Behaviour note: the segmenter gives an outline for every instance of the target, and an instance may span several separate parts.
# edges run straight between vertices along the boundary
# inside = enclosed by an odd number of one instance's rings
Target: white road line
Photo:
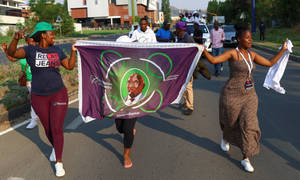
[[[24,178],[16,177],[10,177],[6,180],[26,180]]]
[[[83,120],[80,114],[79,116],[78,116],[70,123],[69,124],[66,128],[67,129],[74,130],[78,128],[76,127],[79,127],[83,122]]]
[[[15,130],[20,127],[28,123],[30,121],[28,120],[25,121],[15,125],[12,127],[8,129],[1,132],[0,131],[0,136],[1,136],[11,131]],[[77,99],[75,99],[71,101],[68,103],[69,105],[74,103],[78,101],[78,97]]]

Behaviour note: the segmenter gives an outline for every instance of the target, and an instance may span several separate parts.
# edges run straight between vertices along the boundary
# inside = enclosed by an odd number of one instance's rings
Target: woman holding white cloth
[[[279,53],[269,60],[248,49],[252,47],[252,39],[250,30],[246,27],[241,27],[237,29],[237,33],[238,47],[235,49],[229,50],[219,56],[213,57],[204,49],[204,54],[209,62],[213,64],[221,63],[229,60],[230,73],[230,77],[223,88],[219,100],[219,119],[221,128],[223,132],[223,137],[221,141],[221,149],[224,151],[229,151],[230,144],[237,146],[241,149],[243,156],[242,165],[247,172],[253,172],[254,169],[250,162],[249,157],[259,153],[259,141],[261,134],[258,122],[257,115],[258,100],[254,86],[254,81],[252,75],[252,73],[255,67],[254,63],[264,66],[272,66],[277,62],[287,49],[286,41],[283,45]]]

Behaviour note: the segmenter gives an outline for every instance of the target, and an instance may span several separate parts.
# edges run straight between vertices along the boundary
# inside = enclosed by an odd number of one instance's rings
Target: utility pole
[[[252,28],[252,33],[256,33],[256,25],[255,10],[255,0],[252,0],[251,7],[252,5],[252,19],[251,17],[252,21],[251,25],[252,24],[251,26]]]
[[[135,5],[134,1],[136,0],[131,0],[131,2],[132,8],[131,6],[132,14],[132,22],[133,20],[132,24],[136,23],[135,22],[135,8],[134,10],[135,6]]]

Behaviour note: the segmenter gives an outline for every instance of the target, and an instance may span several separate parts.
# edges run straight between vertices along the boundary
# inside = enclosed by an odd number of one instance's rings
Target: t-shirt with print
[[[30,45],[24,47],[26,54],[26,58],[27,62],[31,68],[32,78],[32,93],[38,95],[44,96],[54,94],[56,93],[65,87],[64,85],[58,68],[60,67],[61,61],[67,57],[60,48],[56,46],[51,46],[45,49],[38,47],[40,46],[34,46]]]

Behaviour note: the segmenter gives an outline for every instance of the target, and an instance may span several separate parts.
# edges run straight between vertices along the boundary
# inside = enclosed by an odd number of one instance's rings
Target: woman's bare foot
[[[124,151],[124,156],[123,154],[124,162],[124,168],[128,168],[132,167],[133,164],[130,158],[130,148],[125,148]]]

